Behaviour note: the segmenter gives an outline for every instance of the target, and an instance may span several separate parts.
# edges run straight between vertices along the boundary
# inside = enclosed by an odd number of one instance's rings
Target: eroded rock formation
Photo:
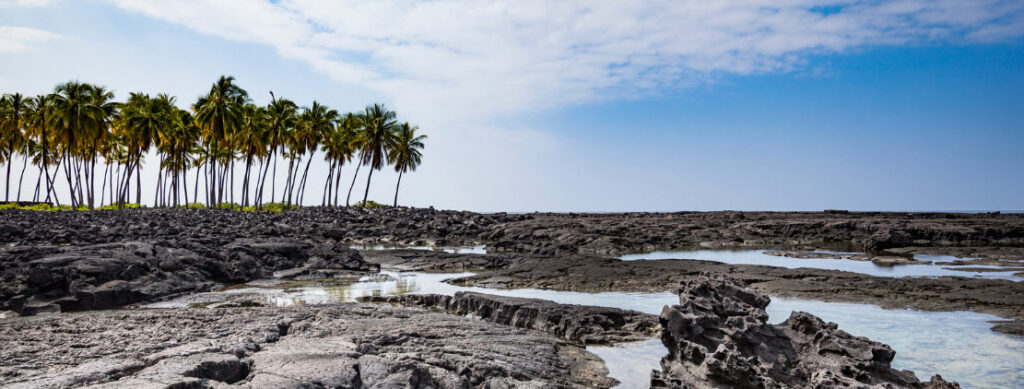
[[[678,291],[681,304],[665,307],[660,317],[663,342],[670,352],[662,361],[662,370],[652,376],[652,388],[823,388],[846,387],[915,388],[959,388],[958,384],[946,382],[937,375],[928,382],[921,382],[912,372],[893,369],[890,365],[895,353],[888,345],[851,335],[808,313],[795,312],[780,325],[767,324],[768,316],[764,309],[770,302],[769,298],[722,277],[701,277],[685,283]]]

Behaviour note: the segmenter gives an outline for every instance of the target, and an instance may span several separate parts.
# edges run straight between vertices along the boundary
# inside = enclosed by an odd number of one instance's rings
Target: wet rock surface
[[[435,309],[461,316],[468,316],[495,323],[550,333],[559,337],[584,344],[610,344],[643,340],[656,335],[660,328],[656,316],[633,311],[602,307],[562,304],[544,300],[499,296],[481,293],[459,292],[452,296],[432,294],[421,295],[375,296],[360,298],[362,302],[386,303]]]
[[[0,388],[112,387],[242,387],[265,388],[359,387],[373,388],[398,387],[464,388],[468,387],[605,388],[614,384],[600,360],[580,347],[547,335],[462,317],[383,305],[336,304],[315,307],[101,311],[0,320],[0,361]]]
[[[379,266],[365,262],[358,252],[342,244],[316,243],[290,238],[243,238],[221,245],[190,241],[133,241],[76,246],[18,245],[0,248],[0,311],[8,310],[21,314],[30,314],[107,309],[179,294],[209,290],[222,284],[233,284],[257,279],[274,277],[276,271],[290,269],[289,275],[298,276],[312,272],[349,271],[377,271]]]
[[[782,324],[770,325],[764,308],[769,304],[769,298],[723,277],[702,276],[685,283],[678,291],[681,304],[665,307],[660,317],[663,328],[662,339],[670,354],[662,359],[662,370],[652,375],[652,387],[663,388],[785,388],[808,387],[822,388],[843,387],[960,388],[956,383],[948,383],[937,375],[928,382],[921,382],[911,371],[899,371],[889,366],[896,353],[887,345],[851,335],[809,313],[795,312]]]

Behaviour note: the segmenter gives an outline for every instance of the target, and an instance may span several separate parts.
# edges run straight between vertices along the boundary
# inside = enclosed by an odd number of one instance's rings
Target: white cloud
[[[0,52],[15,53],[33,49],[39,44],[59,38],[60,36],[56,34],[38,29],[23,27],[0,26]]]
[[[59,0],[0,0],[0,6],[6,6],[29,7],[44,7],[49,6],[55,4]]]
[[[615,2],[523,0],[509,1],[355,1],[283,0],[276,3],[254,0],[213,0],[167,1],[110,0],[119,7],[228,39],[272,45],[282,56],[303,60],[338,81],[365,85],[387,93],[403,106],[417,106],[424,112],[465,108],[483,116],[660,92],[722,73],[742,74],[787,71],[802,67],[810,53],[839,52],[862,46],[999,40],[1024,35],[1024,3],[1016,0],[794,0],[634,1]]]

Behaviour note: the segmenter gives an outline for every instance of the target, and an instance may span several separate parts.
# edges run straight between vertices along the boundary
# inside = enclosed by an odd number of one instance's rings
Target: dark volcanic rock
[[[680,305],[665,307],[660,318],[663,327],[662,340],[670,352],[662,361],[662,370],[652,376],[652,387],[693,388],[802,388],[863,387],[960,388],[956,383],[947,383],[937,376],[930,382],[922,383],[909,371],[898,371],[889,366],[896,353],[887,345],[851,335],[808,313],[795,312],[783,323],[774,326],[767,323],[768,315],[764,310],[770,299],[725,278],[701,278],[684,284],[679,291]]]
[[[885,213],[871,212],[687,212],[665,213],[575,214],[536,213],[523,215],[493,214],[406,208],[371,209],[355,208],[304,208],[279,214],[260,212],[235,212],[219,210],[148,209],[86,212],[41,212],[10,210],[0,211],[0,243],[93,244],[155,239],[184,240],[224,245],[241,238],[285,237],[352,242],[441,246],[487,243],[489,252],[521,252],[549,255],[572,254],[605,255],[700,246],[778,248],[796,245],[831,245],[870,251],[907,247],[990,247],[986,254],[1003,255],[1001,248],[1017,248],[1004,252],[1014,259],[1024,259],[1019,248],[1024,247],[1024,214]]]
[[[294,239],[277,238],[273,239],[239,239],[223,247],[191,242],[126,242],[79,246],[19,246],[0,248],[0,311],[8,310],[24,314],[106,309],[182,293],[208,290],[222,283],[238,283],[260,278],[270,278],[278,270],[301,268],[295,274],[316,270],[345,270],[376,271],[380,266],[364,262],[358,252],[338,243],[314,244]]]
[[[614,385],[600,359],[580,346],[546,335],[461,317],[383,305],[338,304],[313,307],[102,311],[0,320],[0,388],[58,388],[81,387],[124,388],[235,387],[268,388],[364,387],[477,388],[606,388]]]
[[[422,295],[375,296],[360,298],[365,302],[379,302],[439,309],[452,314],[475,317],[485,321],[550,333],[565,339],[587,344],[608,344],[643,340],[655,335],[660,328],[655,316],[634,311],[603,307],[561,304],[545,300],[510,297],[468,292],[459,292],[453,296],[430,294]]]

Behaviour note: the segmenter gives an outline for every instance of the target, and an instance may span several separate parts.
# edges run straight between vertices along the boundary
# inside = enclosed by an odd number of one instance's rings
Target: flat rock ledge
[[[767,324],[768,316],[764,309],[770,302],[769,298],[726,278],[702,276],[694,280],[685,282],[679,290],[680,305],[666,306],[661,314],[662,340],[670,353],[661,360],[662,370],[653,372],[651,383],[652,388],[888,388],[918,388],[941,389],[959,388],[958,384],[945,381],[938,375],[923,383],[911,372],[894,369],[889,365],[896,354],[889,346],[866,338],[853,336],[811,314],[796,311],[785,321],[777,325]]]
[[[293,276],[308,274],[328,274],[332,271],[379,271],[379,265],[367,263],[358,252],[342,244],[330,242],[313,242],[291,238],[235,239],[227,244],[195,241],[132,241],[79,246],[21,245],[0,248],[0,310],[26,315],[114,308],[176,295],[210,290],[224,284],[242,283],[261,278],[271,278],[283,273]]]
[[[0,388],[473,388],[608,388],[616,384],[599,358],[578,345],[548,335],[467,318],[409,308],[366,304],[337,304],[312,307],[99,311],[0,319]]]
[[[494,323],[549,333],[564,339],[584,344],[611,344],[644,340],[657,336],[661,329],[656,316],[634,311],[603,307],[563,304],[545,300],[499,296],[472,292],[457,292],[454,296],[431,294],[418,295],[412,294],[393,296],[369,296],[358,299],[362,302],[387,303],[405,306],[415,306],[438,310],[451,314],[471,317]]]

